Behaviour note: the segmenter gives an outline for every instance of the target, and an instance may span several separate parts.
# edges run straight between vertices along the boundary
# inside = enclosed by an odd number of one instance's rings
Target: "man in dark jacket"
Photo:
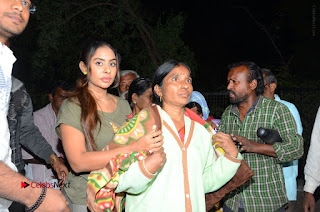
[[[35,126],[33,118],[33,107],[31,98],[27,92],[22,82],[12,76],[12,83],[8,115],[8,122],[10,134],[10,146],[12,150],[12,156],[11,154],[12,161],[17,168],[19,173],[23,175],[25,174],[24,167],[25,164],[22,158],[22,154],[21,149],[22,146],[40,159],[44,160],[44,163],[49,164],[56,173],[60,182],[60,186],[64,182],[68,173],[68,170],[64,163],[64,160],[56,155],[51,146],[45,139],[42,135],[37,126]],[[24,206],[17,202],[13,202],[9,209],[11,211],[24,211]]]
[[[18,35],[24,30],[29,20],[30,13],[34,12],[36,8],[31,1],[6,1],[0,0],[0,56],[1,54],[0,66],[0,137],[0,211],[7,211],[12,201],[17,201],[26,205],[28,211],[34,211],[36,210],[40,212],[49,211],[71,211],[67,206],[68,203],[63,195],[59,190],[47,188],[44,185],[43,188],[33,187],[29,186],[32,182],[16,172],[16,168],[11,161],[11,149],[9,146],[10,138],[7,117],[9,106],[9,100],[11,88],[11,78],[12,66],[16,59],[11,51],[7,46],[11,37]],[[21,182],[21,187],[19,186]]]

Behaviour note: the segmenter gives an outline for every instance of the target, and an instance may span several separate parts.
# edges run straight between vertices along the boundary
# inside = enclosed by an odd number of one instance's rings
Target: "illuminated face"
[[[249,74],[248,70],[246,66],[240,66],[234,68],[229,71],[228,76],[228,84],[227,89],[229,92],[230,103],[232,104],[236,104],[238,105],[247,101],[252,91],[250,88],[250,84],[248,81],[248,74]]]
[[[107,46],[103,46],[98,48],[91,58],[89,64],[90,70],[88,73],[88,88],[90,89],[94,89],[98,88],[102,89],[106,89],[110,87],[114,81],[117,73],[117,63],[115,54],[112,49],[111,49]]]
[[[19,34],[24,30],[27,25],[30,16],[29,7],[31,5],[31,1],[27,0],[26,1],[14,0],[0,0],[0,40],[2,43],[6,43],[6,41],[10,38]]]
[[[131,73],[129,73],[125,75],[120,77],[120,81],[119,90],[121,94],[129,90],[129,88],[133,80],[137,78],[135,74]]]
[[[163,108],[165,105],[178,106],[184,107],[188,102],[190,98],[191,94],[193,90],[192,82],[192,78],[189,71],[185,66],[181,65],[179,65],[179,66],[175,68],[170,72],[168,74],[163,80],[163,84],[160,89],[160,93],[157,95],[162,97],[163,104]]]

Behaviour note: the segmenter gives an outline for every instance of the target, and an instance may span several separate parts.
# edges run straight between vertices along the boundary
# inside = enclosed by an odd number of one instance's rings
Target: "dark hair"
[[[273,73],[268,69],[263,68],[262,70],[261,68],[262,74],[266,75],[265,76],[264,79],[267,84],[270,85],[272,83],[273,83],[277,84],[277,80]]]
[[[238,67],[243,66],[247,67],[249,74],[248,78],[248,82],[252,82],[254,80],[258,81],[257,82],[257,86],[255,90],[256,95],[258,96],[264,93],[264,87],[263,76],[261,70],[259,66],[253,62],[249,62],[246,61],[242,62],[235,63],[228,65],[228,71],[229,71],[234,68]]]
[[[72,89],[72,87],[67,81],[63,80],[56,80],[58,81],[54,81],[51,86],[51,92],[50,92],[54,97],[55,93],[59,87],[63,90],[66,91],[71,91]]]
[[[101,120],[98,113],[96,101],[91,94],[88,89],[88,81],[87,74],[83,76],[79,77],[77,81],[75,91],[69,96],[77,98],[79,102],[81,109],[81,125],[83,129],[85,138],[86,145],[89,151],[96,151],[97,147],[93,137],[95,129],[98,123],[101,128]],[[119,70],[120,58],[115,49],[109,44],[103,41],[99,41],[93,40],[85,44],[80,54],[80,59],[87,67],[88,72],[92,71],[91,70],[90,65],[90,61],[97,49],[104,46],[108,46],[114,53],[116,57],[117,71],[116,77],[114,83],[114,87],[118,86],[120,77],[119,76]]]
[[[156,93],[154,89],[155,85],[157,85],[161,87],[163,84],[163,79],[175,68],[182,65],[183,66],[185,66],[189,71],[191,75],[191,69],[185,64],[181,62],[179,62],[175,60],[170,60],[166,62],[159,66],[155,73],[153,77],[152,83],[153,99],[153,103],[154,103],[162,107],[162,102],[160,102],[160,98]]]
[[[146,92],[147,89],[151,88],[152,84],[152,82],[150,78],[146,78],[140,77],[132,81],[132,83],[130,85],[128,93],[128,101],[131,107],[133,107],[132,102],[132,95],[135,93],[139,96]]]
[[[202,108],[200,104],[196,102],[189,102],[189,103],[185,105],[185,107],[190,109],[196,107],[198,112],[199,113],[203,114]]]

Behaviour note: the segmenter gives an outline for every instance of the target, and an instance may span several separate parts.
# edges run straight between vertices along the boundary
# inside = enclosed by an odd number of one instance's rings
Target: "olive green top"
[[[94,135],[95,142],[98,150],[102,150],[112,139],[114,135],[114,131],[112,125],[116,125],[119,129],[125,122],[129,120],[127,116],[131,114],[131,110],[129,105],[127,101],[117,96],[117,107],[115,111],[111,113],[106,112],[98,111],[101,121],[101,128],[98,123],[95,130]],[[81,120],[81,109],[79,105],[77,100],[73,99],[66,99],[61,105],[57,119],[56,128],[56,132],[60,139],[61,138],[60,129],[60,124],[66,124],[73,127],[83,133],[80,120]],[[86,205],[86,188],[87,180],[89,173],[75,173],[72,171],[70,171],[67,177],[66,182],[64,189],[70,200],[74,204]],[[74,143],[77,145],[77,141],[75,139]]]

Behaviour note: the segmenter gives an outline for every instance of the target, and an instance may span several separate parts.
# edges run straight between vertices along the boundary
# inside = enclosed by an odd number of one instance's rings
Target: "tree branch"
[[[258,21],[256,19],[249,10],[248,8],[239,6],[235,6],[234,8],[236,8],[243,9],[250,17],[251,18],[252,18],[254,22],[258,27],[259,28],[266,33],[266,34],[270,40],[273,46],[279,55],[281,60],[284,66],[285,65],[286,67],[286,63],[284,58],[280,50],[275,43],[267,28],[262,24]]]
[[[73,14],[66,18],[65,23],[70,21],[71,19],[85,11],[95,7],[102,6],[111,6],[116,7],[118,6],[113,4],[107,3],[97,3],[99,4],[94,4],[84,8]]]

